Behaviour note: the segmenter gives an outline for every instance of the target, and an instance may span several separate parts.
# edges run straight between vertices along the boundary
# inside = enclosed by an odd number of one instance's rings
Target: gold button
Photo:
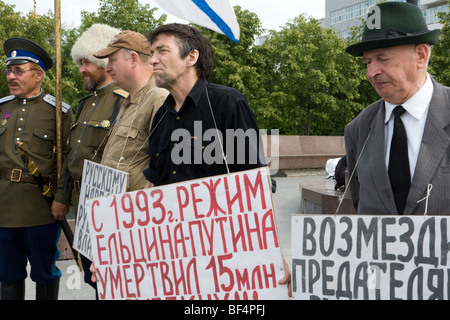
[[[176,175],[177,172],[175,171],[173,171],[173,175]]]

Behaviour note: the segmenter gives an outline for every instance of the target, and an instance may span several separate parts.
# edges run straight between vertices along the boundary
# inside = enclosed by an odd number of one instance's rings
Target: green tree
[[[213,47],[214,53],[214,70],[211,78],[211,82],[220,84],[235,88],[242,92],[249,101],[250,105],[255,104],[258,98],[260,87],[261,76],[258,72],[257,68],[258,62],[260,57],[254,53],[254,43],[256,38],[262,35],[264,31],[260,20],[255,14],[247,10],[242,10],[241,6],[236,6],[235,9],[236,16],[240,26],[240,38],[239,43],[234,43],[224,35],[218,33],[202,27],[197,26],[209,39]]]
[[[448,13],[439,13],[441,19],[440,21],[443,25],[439,41],[433,46],[432,53],[430,61],[430,73],[435,76],[436,76],[436,80],[446,86],[450,86],[450,12]]]
[[[156,20],[155,15],[157,8],[151,8],[149,4],[140,4],[138,0],[99,0],[99,8],[97,12],[92,12],[82,11],[81,16],[82,16],[81,31],[85,30],[95,23],[103,23],[122,30],[131,30],[142,33],[144,35],[148,35],[151,30],[165,22],[168,16],[164,14],[157,19]]]
[[[342,135],[345,124],[351,120],[360,108],[358,87],[364,77],[359,72],[357,63],[352,57],[345,53],[346,42],[339,38],[333,30],[322,28],[318,20],[301,15],[289,23],[279,32],[272,31],[266,42],[259,48],[259,54],[264,57],[264,61],[259,72],[265,75],[264,84],[267,94],[261,101],[257,114],[264,119],[269,119],[269,125],[279,124],[280,133],[284,134],[305,135]]]

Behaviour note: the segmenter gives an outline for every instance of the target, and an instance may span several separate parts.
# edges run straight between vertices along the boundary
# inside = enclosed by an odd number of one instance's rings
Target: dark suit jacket
[[[359,214],[390,215],[396,215],[397,212],[385,161],[385,131],[384,127],[385,111],[385,105],[384,100],[379,100],[366,108],[350,123],[345,127],[345,139],[349,176],[354,172],[350,185],[353,203]],[[428,184],[433,185],[428,202],[427,213],[431,215],[441,215],[450,214],[450,87],[445,87],[433,80],[434,92],[430,105],[416,167],[406,205],[404,215],[424,215],[426,201],[417,202],[427,196]],[[359,157],[359,163],[355,171],[354,170]],[[365,144],[365,150],[362,152]]]

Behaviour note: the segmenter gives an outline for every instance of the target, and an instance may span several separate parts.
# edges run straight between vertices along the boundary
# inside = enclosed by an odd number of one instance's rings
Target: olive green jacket
[[[69,143],[69,153],[62,167],[62,173],[58,182],[58,191],[55,197],[56,201],[69,205],[73,205],[76,213],[78,205],[79,191],[78,187],[81,183],[84,159],[99,163],[102,157],[107,140],[107,133],[112,128],[114,120],[124,100],[128,97],[128,93],[113,83],[112,82],[80,100],[77,107],[77,115],[75,121],[70,130]]]
[[[42,89],[40,94],[35,97],[24,99],[13,96],[6,97],[0,100],[0,170],[21,170],[22,175],[28,175],[23,161],[15,146],[17,141],[23,142],[30,160],[34,162],[42,175],[56,177],[56,155],[54,151],[56,144],[56,113],[54,97],[45,94]],[[1,178],[0,183],[0,227],[26,227],[43,225],[54,222],[51,212],[50,205],[39,189],[38,185],[26,182],[15,182],[10,179]],[[63,134],[63,156],[67,151],[66,141],[73,116],[70,106],[63,102],[62,130]]]

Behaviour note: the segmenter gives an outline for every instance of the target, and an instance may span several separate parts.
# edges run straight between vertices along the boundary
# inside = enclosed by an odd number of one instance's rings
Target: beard
[[[90,77],[84,83],[84,89],[90,92],[91,91],[93,91],[98,88],[100,84],[104,83],[106,80],[106,76],[104,72],[99,72],[95,73],[87,73],[84,75]]]
[[[170,90],[173,86],[175,84],[175,80],[164,74],[160,76],[155,76],[155,82],[156,86],[162,88],[166,89],[170,91]]]

